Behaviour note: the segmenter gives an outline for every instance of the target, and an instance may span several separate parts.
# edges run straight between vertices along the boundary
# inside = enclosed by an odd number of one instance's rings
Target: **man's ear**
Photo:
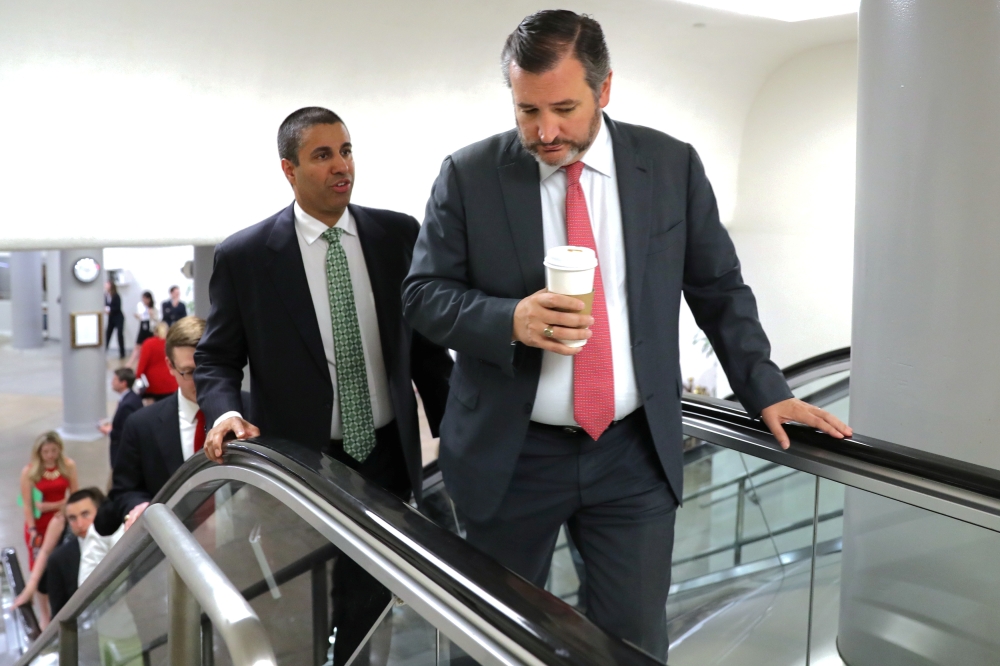
[[[610,95],[613,72],[609,72],[609,73],[605,80],[602,82],[600,94],[598,99],[600,108],[605,108],[610,100]]]
[[[290,184],[294,189],[296,180],[295,177],[295,166],[289,159],[281,158],[281,167],[284,174]]]

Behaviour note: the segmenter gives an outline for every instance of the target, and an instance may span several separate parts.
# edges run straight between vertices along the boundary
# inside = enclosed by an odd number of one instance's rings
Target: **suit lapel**
[[[160,413],[160,420],[161,426],[158,430],[160,436],[156,439],[167,470],[167,477],[171,476],[184,462],[180,432],[178,398],[176,392],[173,395],[163,400],[163,407]]]
[[[612,138],[614,157],[617,175],[625,248],[627,290],[630,319],[634,319],[639,310],[651,223],[651,203],[652,191],[647,167],[628,136],[612,121],[605,114],[604,118]],[[637,331],[637,327],[633,325],[630,330]]]
[[[515,136],[508,150],[512,160],[498,167],[506,214],[524,282],[525,294],[532,294],[545,286],[543,262],[545,254],[541,197],[537,162],[529,153],[521,148]]]
[[[386,233],[380,222],[361,207],[350,204],[349,209],[355,222],[373,294],[383,356],[388,377],[392,377],[396,362],[395,345],[391,343],[399,337],[394,333],[399,329],[401,312],[401,295],[399,287],[393,289],[390,271],[382,263],[394,257],[384,249]]]
[[[282,303],[300,334],[311,356],[324,376],[328,375],[327,363],[324,348],[294,227],[294,210],[292,205],[280,213],[275,222],[267,242],[268,254],[267,268],[274,287],[278,294]]]

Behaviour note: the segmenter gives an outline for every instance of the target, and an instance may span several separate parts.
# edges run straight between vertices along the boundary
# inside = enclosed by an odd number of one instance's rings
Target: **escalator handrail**
[[[841,441],[809,427],[785,424],[792,446],[783,451],[762,421],[750,418],[740,404],[708,397],[685,394],[681,400],[685,434],[723,447],[742,451],[770,461],[905,502],[995,531],[1000,531],[1000,471],[857,434]]]
[[[512,573],[392,495],[335,460],[288,441],[263,439],[230,443],[222,468],[201,455],[190,458],[171,478],[152,501],[172,505],[183,519],[182,496],[194,496],[191,490],[230,476],[225,467],[257,473],[265,472],[277,479],[288,478],[308,490],[311,494],[347,518],[357,530],[436,585],[481,622],[501,634],[525,656],[525,662],[551,666],[569,664],[618,664],[633,666],[652,666],[659,662],[635,647],[602,631],[572,607]],[[131,528],[58,615],[53,624],[77,618],[152,542],[141,520]],[[35,645],[40,650],[56,637],[51,626]]]
[[[78,663],[73,650],[76,646],[77,619],[105,590],[120,575],[153,543],[157,546],[194,596],[223,638],[235,664],[250,664],[264,666],[276,664],[275,658],[257,615],[174,513],[161,504],[151,504],[54,618],[27,652],[16,662],[15,666],[28,666],[58,635],[60,639],[60,662]]]

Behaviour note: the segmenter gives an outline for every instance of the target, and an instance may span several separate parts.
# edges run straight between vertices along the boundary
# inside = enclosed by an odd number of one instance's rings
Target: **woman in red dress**
[[[145,340],[142,344],[138,364],[135,371],[136,377],[144,377],[147,385],[143,397],[158,400],[169,396],[177,392],[178,386],[167,365],[165,347],[165,339],[169,326],[161,321],[156,325],[153,336]]]
[[[50,431],[39,437],[32,448],[31,461],[21,470],[21,498],[25,513],[25,538],[28,549],[31,576],[22,593],[15,601],[14,607],[30,601],[47,563],[48,556],[59,542],[65,525],[65,518],[62,512],[68,496],[78,490],[77,469],[74,461],[64,455],[63,443],[58,433]],[[49,609],[47,595],[39,595],[40,622],[44,627],[49,621]]]
[[[25,538],[29,551],[29,567],[33,566],[37,551],[41,544],[50,521],[61,512],[69,495],[78,489],[76,466],[72,460],[64,456],[64,447],[60,436],[55,432],[47,432],[38,438],[33,446],[30,463],[22,469],[20,486],[25,516]]]

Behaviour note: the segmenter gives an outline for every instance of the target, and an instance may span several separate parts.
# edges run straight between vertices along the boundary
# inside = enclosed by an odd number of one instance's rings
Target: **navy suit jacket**
[[[78,578],[81,553],[78,538],[71,533],[69,539],[55,548],[49,557],[44,575],[45,579],[45,591],[49,597],[51,616],[55,616],[78,589]]]
[[[112,468],[112,487],[105,502],[100,505],[94,525],[99,534],[107,536],[115,532],[131,509],[144,502],[150,502],[184,462],[180,431],[178,397],[176,393],[137,411],[126,419],[115,463]],[[237,396],[240,406],[236,409],[251,417],[252,411],[241,406],[249,402],[249,394],[243,392]]]
[[[141,398],[130,388],[123,393],[115,412],[112,422],[112,428],[109,434],[110,444],[110,461],[113,468],[124,427],[125,422],[130,415],[143,407]]]
[[[467,147],[445,159],[428,203],[411,270],[404,284],[404,313],[414,328],[436,343],[450,347],[460,354],[451,379],[451,394],[442,424],[440,465],[455,502],[474,519],[485,520],[495,513],[510,481],[525,438],[539,380],[542,350],[511,344],[513,311],[521,299],[545,287],[543,226],[538,164],[511,130]],[[759,321],[754,295],[743,281],[734,246],[719,219],[715,198],[699,157],[691,146],[653,129],[612,121],[604,116],[613,142],[625,245],[627,294],[633,359],[637,383],[659,457],[675,497],[681,499],[683,471],[678,328],[680,298],[683,293],[698,323],[708,336],[737,396],[751,414],[792,395],[780,371],[769,359],[770,345]]]
[[[214,270],[210,283],[211,308],[206,330],[197,349],[195,378],[200,405],[210,425],[225,412],[239,410],[239,393],[244,367],[249,360],[253,422],[264,435],[291,440],[320,452],[329,449],[333,401],[333,385],[295,231],[293,205],[266,220],[232,235],[216,248]],[[420,394],[432,432],[436,435],[448,395],[448,379],[453,363],[447,350],[414,333],[402,316],[401,285],[409,268],[419,226],[414,218],[400,213],[351,205],[372,288],[389,390],[412,488],[419,500],[422,481],[421,447],[414,382]]]

